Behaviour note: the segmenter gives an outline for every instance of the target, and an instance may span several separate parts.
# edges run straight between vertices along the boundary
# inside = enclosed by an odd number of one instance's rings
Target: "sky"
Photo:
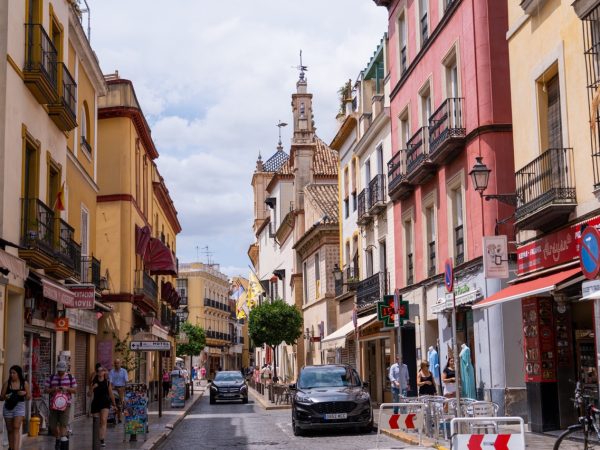
[[[348,79],[354,80],[365,67],[387,29],[387,11],[370,0],[240,0],[220,1],[196,0],[87,0],[91,10],[91,42],[105,74],[119,72],[119,76],[132,81],[160,156],[156,162],[174,201],[183,230],[177,237],[177,255],[180,262],[207,261],[206,246],[211,253],[211,259],[228,275],[249,275],[248,246],[252,243],[253,197],[250,183],[259,151],[265,160],[275,152],[278,138],[277,121],[291,123],[291,96],[298,78],[299,50],[303,50],[303,62],[307,67],[308,90],[314,94],[313,103],[317,134],[329,144],[337,131],[338,89]],[[283,147],[289,152],[291,128],[282,128]]]

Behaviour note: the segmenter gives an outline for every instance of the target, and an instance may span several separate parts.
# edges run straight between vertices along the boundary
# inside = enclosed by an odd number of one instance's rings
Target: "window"
[[[546,90],[547,92],[547,142],[548,140],[547,148],[562,148],[563,143],[562,134],[561,105],[560,98],[559,79],[557,74],[547,84]]]
[[[50,160],[48,170],[48,185],[47,189],[48,195],[48,200],[47,205],[51,207],[55,212],[58,205],[57,202],[58,193],[61,188],[61,176],[60,167],[54,161]]]
[[[454,51],[446,60],[444,64],[445,68],[446,88],[446,98],[455,98],[459,97],[458,70],[457,65],[456,54]]]
[[[387,274],[387,251],[385,239],[379,243],[379,266],[380,270],[379,271],[385,274]]]
[[[353,191],[352,194],[352,203],[353,211],[354,213],[357,209],[357,195],[356,191]]]
[[[347,196],[344,200],[344,217],[347,218],[349,217],[349,199]]]
[[[320,289],[320,260],[319,255],[317,252],[315,255],[315,285],[316,293],[315,295],[316,299],[320,298],[321,294]]]
[[[451,190],[452,203],[452,221],[453,233],[455,266],[463,263],[465,259],[464,250],[464,241],[463,218],[463,208],[462,187],[460,186]]]
[[[303,264],[303,278],[304,304],[308,303],[307,302],[308,296],[308,289],[307,270],[307,264],[305,261]]]
[[[87,156],[91,156],[92,152],[89,136],[89,118],[88,113],[87,102],[84,102],[81,109],[80,128],[81,140],[80,145],[82,149]]]
[[[350,266],[351,262],[350,243],[351,242],[346,242],[345,247],[345,264],[348,268]]]
[[[365,266],[366,272],[366,274],[365,274],[367,278],[373,275],[374,268],[373,267],[373,255],[372,248],[370,248],[365,251],[365,260],[366,268]]]
[[[136,139],[135,166],[135,199],[137,204],[139,205],[141,200],[141,176],[140,172],[141,167],[140,163],[141,159],[139,143],[139,140]]]
[[[402,14],[398,21],[399,52],[400,70],[400,77],[404,74],[408,67],[407,50],[407,33],[406,22],[404,14]]]
[[[404,222],[405,244],[405,250],[406,260],[405,264],[406,270],[406,284],[410,285],[414,283],[414,257],[413,238],[412,221],[410,219]]]
[[[144,153],[143,160],[143,210],[144,214],[148,214],[148,173],[149,169],[148,164],[148,158]]]
[[[400,134],[400,144],[402,149],[406,149],[408,140],[410,139],[410,133],[409,120],[408,111],[407,109],[400,118],[400,128],[399,126]]]
[[[85,256],[89,255],[89,213],[86,207],[82,205],[81,208],[81,226],[80,230],[81,240],[81,255]]]
[[[365,185],[368,186],[368,185],[371,180],[371,168],[370,159],[367,159],[365,163]]]
[[[427,41],[429,36],[428,27],[428,0],[420,0],[419,4],[420,8],[420,21],[421,43],[421,48],[425,45]]]
[[[344,180],[344,217],[347,218],[349,217],[349,210],[350,212],[349,203],[349,170],[347,166],[344,170],[344,176],[343,174]]]
[[[426,226],[427,246],[427,266],[428,276],[432,276],[436,274],[437,267],[436,266],[436,231],[435,214],[435,210],[433,206],[430,206],[425,209]]]
[[[384,172],[384,168],[383,151],[382,144],[378,145],[376,149],[377,161],[377,174],[383,174]]]
[[[360,276],[359,263],[358,242],[358,237],[354,235],[353,240],[353,254],[352,263],[354,275],[354,277],[359,278]]]
[[[432,109],[431,99],[431,95],[429,83],[420,91],[421,113],[421,126],[427,126],[429,123],[429,119],[431,115]]]

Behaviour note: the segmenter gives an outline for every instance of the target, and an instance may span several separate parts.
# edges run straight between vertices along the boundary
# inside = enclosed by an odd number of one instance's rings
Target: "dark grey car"
[[[364,389],[368,383],[363,383],[355,369],[346,365],[320,365],[318,366],[304,366],[300,372],[297,383],[289,386],[293,393],[292,406],[292,423],[293,431],[296,436],[302,435],[305,430],[314,429],[327,429],[348,428],[367,432],[371,431],[373,423],[373,416],[370,395]]]
[[[244,403],[248,403],[248,387],[244,378],[239,371],[221,371],[216,374],[215,379],[211,381],[210,388],[210,404],[214,404],[218,400],[228,400],[226,401],[240,400]]]

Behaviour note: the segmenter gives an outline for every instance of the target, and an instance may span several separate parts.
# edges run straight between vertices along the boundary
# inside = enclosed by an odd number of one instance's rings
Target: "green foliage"
[[[121,360],[122,366],[124,368],[129,372],[134,371],[138,368],[139,364],[139,360],[138,355],[134,352],[130,350],[130,344],[131,338],[130,333],[127,333],[123,340],[119,339],[119,337],[113,332],[114,347],[114,351],[117,358]]]
[[[302,331],[303,320],[301,312],[294,306],[286,303],[282,299],[278,299],[272,302],[266,302],[261,305],[257,306],[251,310],[248,323],[249,334],[254,344],[258,346],[265,344],[273,348],[285,341],[289,345],[294,344],[301,335]]]
[[[195,356],[199,355],[206,344],[206,338],[205,331],[200,327],[185,321],[180,327],[180,331],[186,334],[188,338],[188,343],[177,343],[177,356]]]

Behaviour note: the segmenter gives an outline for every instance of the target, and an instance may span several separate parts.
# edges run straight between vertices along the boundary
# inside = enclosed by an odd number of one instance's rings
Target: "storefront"
[[[392,357],[392,340],[395,335],[392,328],[383,328],[382,322],[375,320],[372,323],[366,324],[359,329],[359,343],[361,351],[361,357],[362,375],[364,380],[369,382],[369,390],[372,402],[379,404],[392,401],[391,384],[388,376],[391,365],[395,362]]]

